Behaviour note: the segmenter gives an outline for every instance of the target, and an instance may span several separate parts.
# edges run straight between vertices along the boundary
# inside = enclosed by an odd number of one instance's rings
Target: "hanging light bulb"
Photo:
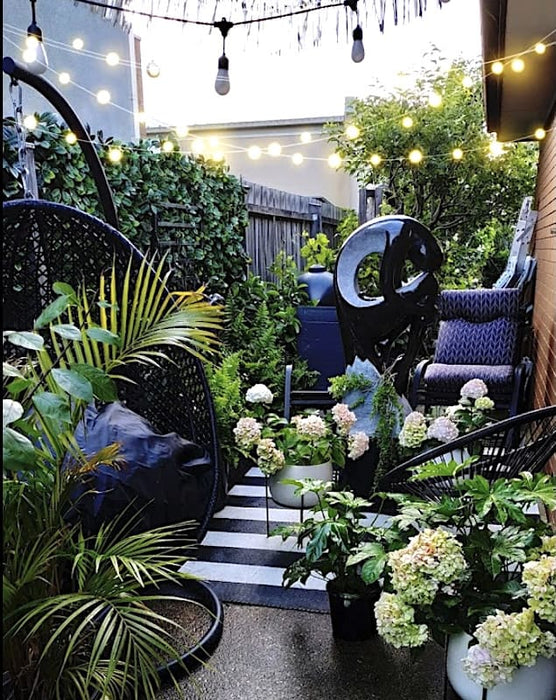
[[[363,36],[362,28],[358,24],[353,32],[353,44],[351,54],[351,58],[353,62],[358,63],[364,60],[365,52],[362,40]]]
[[[230,91],[229,66],[229,61],[225,53],[225,44],[227,35],[233,24],[224,18],[219,22],[215,22],[214,26],[218,28],[222,35],[222,54],[218,61],[218,69],[215,82],[215,89],[218,94],[224,96]]]
[[[154,78],[155,78],[159,77],[160,73],[160,68],[156,62],[152,60],[147,64],[146,71],[149,77]]]
[[[31,23],[27,29],[26,48],[23,54],[23,60],[27,65],[27,69],[32,73],[38,75],[42,74],[48,69],[48,61],[44,45],[42,33],[36,22],[35,9],[35,4],[36,0],[30,0],[32,9],[32,19]]]

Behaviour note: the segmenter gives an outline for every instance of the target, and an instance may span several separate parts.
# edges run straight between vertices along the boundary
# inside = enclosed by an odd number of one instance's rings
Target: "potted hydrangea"
[[[475,378],[464,384],[460,391],[460,399],[456,405],[445,408],[440,414],[432,415],[426,415],[418,411],[413,411],[407,415],[398,437],[399,445],[407,457],[442,444],[450,442],[461,436],[478,429],[493,421],[492,412],[494,408],[494,403],[488,395],[488,387],[481,379]],[[462,453],[459,457],[460,461],[468,458],[469,454]]]
[[[253,460],[262,472],[269,477],[269,485],[272,498],[279,504],[294,507],[301,506],[301,496],[297,495],[294,486],[288,481],[307,478],[332,481],[333,465],[340,468],[344,466],[346,458],[357,459],[368,449],[369,441],[367,434],[352,431],[356,418],[346,404],[337,404],[328,411],[304,411],[288,420],[269,410],[274,398],[272,393],[264,384],[257,384],[247,391],[246,400],[251,406],[250,415],[240,418],[233,430],[237,447],[243,455]],[[317,503],[316,495],[308,492],[304,497],[304,505],[309,508]]]
[[[375,607],[379,635],[396,647],[420,647],[431,637],[442,643],[447,639],[447,675],[454,689],[463,700],[516,700],[528,697],[538,700],[553,700],[556,683],[556,539],[549,525],[523,507],[541,502],[548,508],[556,507],[556,476],[522,473],[518,479],[499,479],[491,484],[480,475],[470,478],[457,478],[455,491],[436,502],[398,494],[399,514],[392,520],[407,540],[407,545],[387,555],[383,593]],[[436,465],[428,463],[411,478],[417,479],[432,475]],[[446,469],[436,464],[439,473]],[[459,467],[453,466],[457,476]]]

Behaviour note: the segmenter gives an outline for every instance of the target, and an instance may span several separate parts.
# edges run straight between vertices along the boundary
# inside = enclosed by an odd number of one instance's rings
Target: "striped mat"
[[[297,583],[287,589],[282,586],[282,575],[285,567],[300,557],[303,550],[297,547],[295,538],[288,538],[285,542],[278,536],[267,537],[264,476],[257,468],[251,468],[241,482],[230,489],[225,507],[214,515],[209,525],[208,531],[197,551],[195,560],[186,562],[181,570],[195,574],[208,582],[219,597],[224,602],[328,613],[329,609],[324,579],[311,576],[304,585]],[[300,510],[276,505],[269,497],[269,531],[278,525],[300,521]]]

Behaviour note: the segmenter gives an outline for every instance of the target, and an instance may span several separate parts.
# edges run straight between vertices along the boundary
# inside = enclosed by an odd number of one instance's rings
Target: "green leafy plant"
[[[335,592],[364,594],[371,584],[375,584],[382,575],[387,559],[387,551],[394,546],[393,531],[363,522],[371,504],[347,491],[330,491],[332,484],[308,479],[290,482],[297,486],[296,492],[300,495],[310,493],[318,494],[318,502],[302,522],[281,526],[272,530],[271,535],[279,535],[284,540],[292,536],[296,538],[298,547],[306,547],[303,555],[285,569],[283,577],[286,588],[297,582],[306,583],[309,576],[315,574],[331,582]]]
[[[336,258],[336,251],[331,248],[328,237],[322,232],[318,233],[313,237],[309,237],[309,233],[305,232],[302,235],[306,242],[300,249],[300,254],[305,260],[305,270],[314,265],[322,265],[329,271],[333,271]]]
[[[498,670],[508,679],[520,662],[514,663],[508,655],[499,655],[498,643],[504,645],[504,631],[514,625],[531,632],[524,649],[533,659],[540,653],[550,656],[556,653],[556,613],[555,594],[556,539],[549,525],[529,510],[532,505],[541,503],[549,509],[556,507],[556,478],[547,474],[522,473],[518,478],[509,479],[501,478],[490,484],[482,475],[466,478],[460,476],[472,457],[466,463],[445,465],[430,463],[416,469],[412,479],[417,481],[451,474],[455,488],[436,502],[414,496],[388,494],[398,502],[398,515],[394,517],[394,524],[407,539],[407,546],[389,554],[383,594],[376,606],[378,632],[394,646],[420,647],[431,635],[441,642],[445,634],[464,632],[475,637],[468,656],[468,673],[487,688],[501,681],[501,675],[491,674]],[[480,662],[473,648],[477,642],[488,644]]]
[[[79,522],[75,488],[101,464],[120,469],[119,445],[109,445],[91,457],[82,454],[73,435],[86,407],[92,400],[115,401],[118,383],[131,363],[156,364],[164,355],[164,347],[177,347],[204,358],[216,343],[214,332],[219,326],[219,311],[205,302],[200,293],[168,295],[163,268],[145,261],[133,275],[129,267],[120,287],[114,271],[100,276],[97,294],[56,282],[56,299],[38,316],[32,331],[7,331],[5,341],[26,353],[4,363],[3,522],[4,629],[3,660],[16,699],[88,698],[97,690],[101,697],[155,697],[160,681],[157,667],[180,657],[185,650],[176,650],[167,626],[173,624],[149,608],[149,601],[160,598],[160,584],[185,578],[176,568],[183,563],[193,524],[182,523],[132,535],[135,520],[126,513],[91,536],[84,532]]]

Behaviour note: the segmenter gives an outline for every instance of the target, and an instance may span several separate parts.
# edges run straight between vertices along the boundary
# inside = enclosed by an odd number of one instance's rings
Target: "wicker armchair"
[[[117,272],[122,279],[131,257],[138,269],[143,257],[137,248],[115,229],[95,217],[70,207],[41,200],[28,199],[4,203],[3,274],[4,328],[19,330],[31,328],[41,309],[53,299],[52,283],[63,282],[78,286],[82,280],[95,289],[101,270],[110,268],[115,258]],[[214,510],[223,477],[220,460],[213,407],[202,363],[191,355],[176,348],[164,348],[169,360],[162,360],[159,367],[140,365],[130,366],[128,374],[134,383],[120,382],[118,388],[120,398],[129,408],[148,420],[160,434],[173,432],[204,447],[211,456],[210,495],[203,507],[197,532],[198,540],[203,537]],[[182,512],[180,520],[188,519],[188,512]]]
[[[380,491],[408,493],[432,500],[438,500],[453,490],[455,479],[470,478],[480,474],[490,482],[502,477],[513,478],[523,471],[540,472],[556,453],[556,404],[503,420],[460,437],[448,443],[421,453],[391,470],[382,480],[379,486]],[[477,459],[458,473],[457,477],[448,476],[434,477],[417,481],[410,481],[414,469],[431,461],[448,463],[451,459],[458,462],[472,456]]]

